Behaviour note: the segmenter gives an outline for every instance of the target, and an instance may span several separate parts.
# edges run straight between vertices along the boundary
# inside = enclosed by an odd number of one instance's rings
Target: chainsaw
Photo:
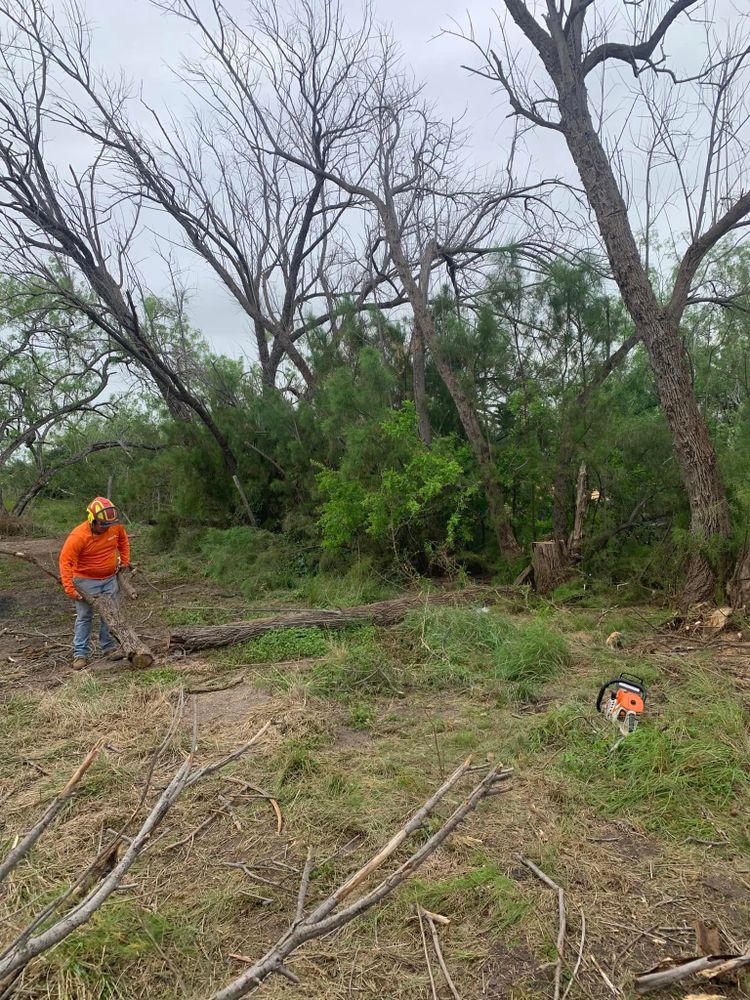
[[[633,675],[623,674],[603,684],[599,692],[596,704],[597,708],[624,736],[634,732],[644,708],[647,696],[643,680]]]

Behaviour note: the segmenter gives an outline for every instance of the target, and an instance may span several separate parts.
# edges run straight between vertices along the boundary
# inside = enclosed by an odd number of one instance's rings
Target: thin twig
[[[417,913],[419,924],[421,937],[425,959],[429,976],[433,1000],[438,1000],[433,973],[431,966],[421,911],[421,907],[417,904]]]
[[[418,905],[418,913],[427,920],[430,928],[433,944],[437,958],[447,984],[455,1000],[462,1000],[453,982],[443,956],[436,925],[433,914]]]
[[[554,1000],[560,1000],[563,955],[566,935],[566,918],[564,890],[531,861],[518,853],[515,857],[531,871],[547,886],[557,892],[558,900],[558,918],[559,922],[557,944],[557,958],[555,970]]]
[[[312,847],[309,846],[300,884],[297,902],[295,922],[297,923],[301,922],[304,916],[304,908],[309,885],[312,868],[312,862],[313,858]]]
[[[586,938],[586,919],[582,906],[580,910],[581,922],[581,934],[577,959],[569,981],[563,994],[562,1000],[567,1000],[567,997],[576,979],[582,961]]]

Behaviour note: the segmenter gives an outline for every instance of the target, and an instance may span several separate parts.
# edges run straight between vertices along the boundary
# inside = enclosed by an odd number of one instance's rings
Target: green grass
[[[557,675],[561,669],[570,663],[571,653],[566,639],[547,622],[533,620],[517,623],[491,609],[467,608],[427,608],[407,616],[402,631],[410,635],[416,651],[421,657],[421,662],[416,668],[415,684],[441,689],[465,686],[487,685],[495,681],[504,682],[503,693],[515,700],[530,700],[536,697],[540,686]]]
[[[584,801],[606,818],[623,817],[637,821],[646,829],[670,838],[682,839],[692,836],[717,840],[717,830],[732,830],[743,846],[749,846],[740,818],[750,807],[750,739],[742,706],[711,676],[696,671],[687,676],[682,687],[671,689],[662,719],[647,718],[634,733],[612,750],[616,734],[603,720],[593,732],[582,710],[570,705],[548,711],[523,741],[525,751],[532,754],[555,751],[553,768],[564,776],[572,796]]]
[[[329,652],[330,644],[327,634],[319,628],[304,628],[300,627],[270,632],[222,651],[219,655],[220,662],[229,666],[251,663],[274,663],[311,657],[324,656]]]
[[[516,883],[501,872],[495,863],[482,858],[476,866],[461,874],[442,880],[433,881],[420,878],[415,879],[403,894],[410,903],[416,903],[433,912],[438,912],[452,919],[461,919],[471,912],[476,919],[496,932],[505,931],[523,919],[529,910],[529,905],[521,893]]]
[[[179,953],[181,966],[195,951],[195,931],[186,921],[184,912],[169,914],[163,907],[158,911],[146,910],[131,900],[114,898],[106,903],[86,925],[73,932],[50,955],[49,962],[59,975],[65,976],[80,992],[71,994],[101,998],[127,998],[128,992],[121,981],[122,973],[133,969],[150,958],[158,959],[166,952]]]

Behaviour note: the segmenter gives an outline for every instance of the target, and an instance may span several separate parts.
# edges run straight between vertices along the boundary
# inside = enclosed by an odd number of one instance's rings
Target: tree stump
[[[739,611],[750,609],[750,546],[745,546],[736,565],[734,572],[727,588],[733,611]]]
[[[541,594],[546,594],[550,592],[570,574],[570,562],[565,543],[559,539],[537,542],[533,543],[532,562],[536,591]]]

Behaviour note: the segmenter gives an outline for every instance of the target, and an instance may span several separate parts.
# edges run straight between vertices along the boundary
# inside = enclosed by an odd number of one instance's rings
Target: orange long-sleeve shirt
[[[90,524],[86,521],[74,528],[67,538],[60,553],[59,560],[60,577],[65,591],[71,598],[76,596],[73,578],[78,577],[85,579],[104,579],[117,573],[119,556],[119,566],[129,566],[130,550],[128,537],[123,525],[114,525],[102,534],[94,534]]]

